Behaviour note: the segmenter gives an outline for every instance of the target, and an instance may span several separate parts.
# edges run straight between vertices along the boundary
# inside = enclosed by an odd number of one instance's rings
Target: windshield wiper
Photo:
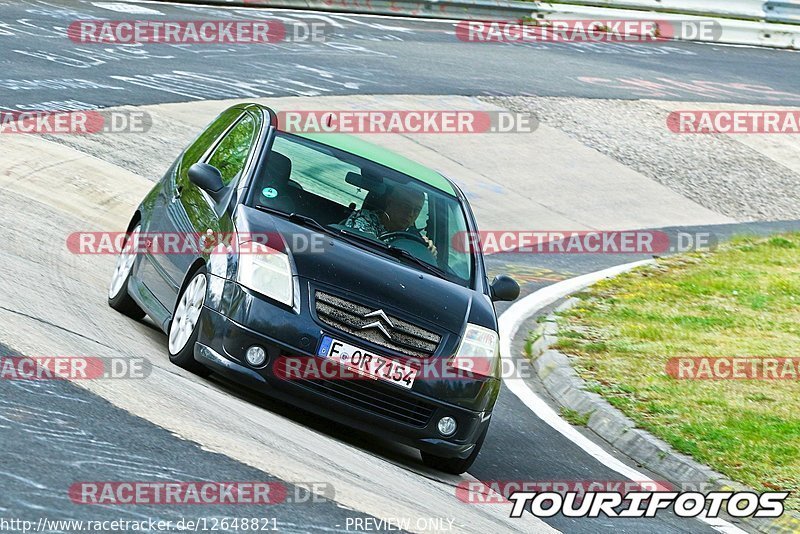
[[[326,227],[314,219],[296,212],[287,212],[259,204],[255,206],[256,209],[285,218],[294,222],[300,223],[314,228],[330,235],[337,235],[336,231]]]
[[[340,233],[377,247],[396,258],[402,258],[410,261],[421,267],[431,273],[445,279],[449,279],[446,272],[440,268],[429,263],[417,257],[408,251],[404,249],[387,244],[385,242],[342,229],[338,229]]]

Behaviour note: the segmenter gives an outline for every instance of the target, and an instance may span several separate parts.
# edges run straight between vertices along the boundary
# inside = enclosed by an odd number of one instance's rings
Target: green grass
[[[569,423],[575,426],[586,426],[588,423],[591,414],[581,414],[577,411],[573,409],[562,407],[560,411],[561,417]]]
[[[763,239],[737,238],[711,253],[700,253],[659,260],[658,264],[600,283],[580,295],[580,303],[560,316],[561,332],[556,348],[577,357],[576,369],[590,388],[634,420],[638,426],[669,442],[673,447],[737,481],[760,490],[787,490],[793,492],[786,506],[797,511],[800,506],[800,380],[678,380],[666,374],[666,362],[673,357],[800,357],[800,233]]]
[[[526,338],[524,343],[523,350],[524,354],[530,359],[533,355],[533,345],[542,335],[540,331],[535,330],[529,332]]]

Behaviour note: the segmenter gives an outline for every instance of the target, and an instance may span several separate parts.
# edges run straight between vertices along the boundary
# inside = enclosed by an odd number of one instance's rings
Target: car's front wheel
[[[420,451],[423,462],[426,466],[437,470],[456,475],[459,475],[467,471],[472,465],[479,454],[488,431],[488,425],[481,434],[471,454],[466,458],[447,458]]]
[[[143,318],[146,314],[128,293],[128,285],[136,258],[136,253],[139,236],[141,229],[141,225],[137,225],[127,236],[122,249],[117,258],[108,293],[108,303],[111,308],[130,317],[138,320]]]
[[[207,283],[207,277],[205,268],[201,268],[193,274],[191,279],[184,287],[180,295],[169,329],[168,347],[171,362],[190,371],[202,376],[210,375],[210,370],[194,359],[194,348],[198,338],[200,318],[206,295]]]

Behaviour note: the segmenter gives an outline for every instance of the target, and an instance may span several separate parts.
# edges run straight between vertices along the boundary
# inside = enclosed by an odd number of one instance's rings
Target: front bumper
[[[204,307],[195,358],[217,372],[247,386],[348,426],[440,456],[466,458],[472,451],[479,436],[488,425],[500,385],[498,379],[477,377],[446,377],[418,379],[411,390],[368,379],[288,378],[278,363],[288,358],[313,358],[322,361],[315,353],[322,337],[326,335],[379,352],[360,339],[319,324],[305,304],[299,313],[255,294],[233,282],[225,281],[224,297],[218,301],[217,309]],[[263,347],[269,356],[266,365],[260,368],[251,368],[244,358],[246,350],[253,345]],[[445,416],[454,417],[458,426],[454,435],[445,438],[437,430],[438,421]],[[307,286],[302,291],[304,298],[313,290]]]

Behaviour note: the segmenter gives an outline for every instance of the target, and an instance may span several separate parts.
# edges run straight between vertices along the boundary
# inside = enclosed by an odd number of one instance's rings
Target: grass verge
[[[596,285],[578,296],[581,303],[561,315],[559,340],[555,348],[577,357],[576,369],[589,386],[644,429],[668,442],[671,446],[739,482],[759,490],[792,491],[786,508],[800,511],[800,381],[797,377],[781,380],[728,379],[724,380],[677,379],[666,372],[669,359],[691,357],[800,358],[800,234],[787,234],[766,239],[736,238],[713,252],[673,257]]]

